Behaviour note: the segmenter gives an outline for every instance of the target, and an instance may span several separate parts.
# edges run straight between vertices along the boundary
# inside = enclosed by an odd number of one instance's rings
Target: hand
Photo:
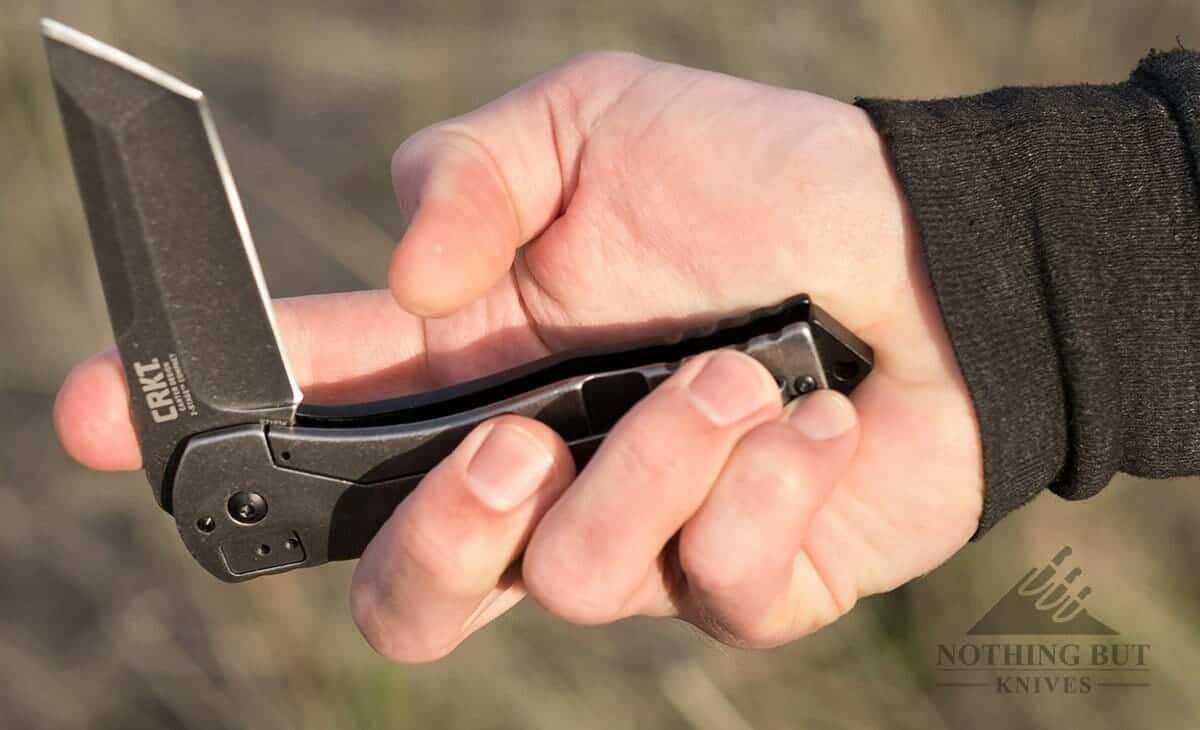
[[[480,376],[565,348],[636,339],[807,293],[876,348],[876,369],[849,400],[830,391],[812,394],[783,410],[766,370],[744,355],[728,351],[696,357],[628,413],[579,475],[558,436],[536,421],[508,415],[479,426],[397,509],[358,563],[350,597],[354,616],[371,645],[388,657],[413,662],[440,657],[529,592],[552,613],[579,623],[609,622],[634,614],[683,617],[730,645],[770,647],[815,630],[847,612],[860,597],[888,590],[934,568],[961,547],[975,529],[982,503],[982,454],[974,415],[923,269],[912,222],[877,133],[862,110],[833,100],[625,55],[603,54],[581,58],[466,116],[425,129],[404,143],[393,158],[394,189],[412,221],[391,262],[390,293],[372,292],[279,301],[276,306],[289,358],[309,400],[330,402],[381,397]],[[66,449],[84,464],[99,469],[137,469],[139,460],[116,356],[107,352],[79,366],[65,382],[56,407],[56,425]]]

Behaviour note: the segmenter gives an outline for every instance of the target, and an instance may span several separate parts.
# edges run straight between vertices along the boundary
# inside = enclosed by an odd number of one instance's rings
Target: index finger
[[[306,402],[325,403],[363,401],[396,396],[430,387],[430,375],[426,363],[422,320],[401,310],[386,291],[365,291],[277,300],[274,304],[284,348],[294,377],[304,391]],[[54,406],[54,425],[61,444],[70,455],[86,467],[106,472],[141,469],[141,457],[128,407],[129,393],[117,352],[109,350],[89,358],[71,371],[61,388]]]

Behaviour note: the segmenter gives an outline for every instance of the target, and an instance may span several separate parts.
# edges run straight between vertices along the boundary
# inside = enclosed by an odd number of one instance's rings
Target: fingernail
[[[846,398],[827,390],[819,390],[799,398],[787,419],[791,425],[808,438],[814,440],[829,440],[847,432],[855,423],[855,414],[852,405]]]
[[[531,496],[545,479],[553,463],[552,455],[531,435],[516,427],[501,424],[493,427],[469,462],[466,470],[468,486],[483,503],[498,511],[510,511]]]
[[[747,356],[728,350],[722,350],[714,354],[688,385],[688,393],[695,406],[715,425],[728,425],[744,419],[767,404],[770,398],[779,399],[778,392],[757,363]]]

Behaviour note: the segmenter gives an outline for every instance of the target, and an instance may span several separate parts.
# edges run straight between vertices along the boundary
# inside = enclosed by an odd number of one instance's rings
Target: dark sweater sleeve
[[[976,410],[982,439],[985,497],[979,534],[1047,487],[1068,500],[1086,498],[1100,492],[1118,471],[1151,478],[1200,474],[1200,204],[1197,185],[1200,154],[1200,53],[1181,50],[1147,56],[1126,83],[1045,88],[1004,88],[977,96],[933,101],[858,100],[882,134],[912,208],[938,305]]]

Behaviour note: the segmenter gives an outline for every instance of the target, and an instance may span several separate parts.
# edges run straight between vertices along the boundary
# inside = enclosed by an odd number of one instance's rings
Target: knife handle
[[[340,408],[309,408],[295,425],[251,424],[198,435],[188,441],[177,465],[172,491],[175,518],[182,538],[195,558],[215,576],[230,582],[358,556],[397,504],[482,421],[511,412],[540,420],[560,433],[581,470],[622,415],[692,356],[721,347],[737,348],[757,360],[777,379],[784,400],[824,386],[849,393],[872,367],[872,350],[803,297],[675,339],[654,341],[619,350],[566,353],[463,385],[383,402]]]

